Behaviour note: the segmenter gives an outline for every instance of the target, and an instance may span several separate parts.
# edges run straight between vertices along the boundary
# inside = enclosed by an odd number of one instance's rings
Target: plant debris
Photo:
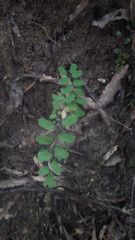
[[[92,25],[100,28],[104,28],[106,25],[107,24],[112,21],[114,21],[124,19],[128,21],[129,21],[129,19],[128,10],[126,9],[118,9],[105,15],[103,17],[97,21],[96,20],[92,22]]]

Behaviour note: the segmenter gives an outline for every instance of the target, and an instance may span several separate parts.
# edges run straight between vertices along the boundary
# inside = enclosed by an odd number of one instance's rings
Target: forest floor
[[[103,28],[93,27],[92,22],[117,9],[128,7],[125,0],[121,4],[115,0],[111,0],[104,5],[97,1],[93,6],[86,7],[84,14],[80,14],[78,19],[68,24],[69,17],[75,10],[80,1],[62,1],[58,0],[54,1],[35,0],[11,1],[0,1],[0,107],[0,230],[0,240],[22,239],[31,240],[59,240],[63,239],[70,240],[118,240],[135,239],[135,217],[133,197],[134,191],[135,151],[135,112],[131,111],[135,108],[135,67],[133,37],[134,32],[130,24],[125,20],[110,22]],[[103,108],[108,121],[100,114],[93,118],[88,119],[87,126],[83,126],[81,134],[76,133],[76,139],[69,158],[64,164],[63,171],[59,179],[59,186],[54,189],[43,188],[43,183],[37,180],[39,168],[35,161],[39,148],[36,138],[41,131],[37,121],[41,116],[48,118],[52,110],[52,94],[59,92],[59,86],[51,82],[40,82],[41,78],[44,74],[53,78],[59,78],[58,67],[61,65],[70,68],[70,63],[76,63],[79,69],[83,70],[83,78],[85,82],[85,91],[86,97],[98,100],[108,84],[117,73],[116,58],[114,50],[119,47],[130,56],[124,63],[129,65],[128,69],[122,79],[121,88],[117,91],[112,101]],[[131,38],[131,43],[124,45],[123,43],[126,38]],[[122,33],[121,40],[116,35],[118,30]],[[87,109],[87,114],[92,113]],[[107,159],[106,153],[110,154]]]

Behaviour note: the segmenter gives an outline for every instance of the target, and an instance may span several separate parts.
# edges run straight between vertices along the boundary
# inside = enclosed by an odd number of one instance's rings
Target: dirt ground
[[[124,90],[124,95],[122,99],[119,93],[115,95],[114,101],[107,106],[104,110],[109,119],[112,133],[99,114],[82,130],[82,134],[76,134],[76,140],[72,148],[70,158],[64,163],[63,172],[59,179],[60,186],[54,189],[44,188],[41,182],[35,180],[38,175],[38,167],[34,161],[39,149],[36,139],[41,130],[37,122],[41,116],[48,118],[52,108],[52,93],[59,92],[59,85],[49,82],[40,82],[41,76],[45,74],[54,78],[58,77],[58,66],[70,67],[70,62],[76,63],[83,72],[83,78],[89,91],[85,88],[86,97],[93,96],[98,99],[105,87],[116,73],[116,69],[114,49],[120,45],[123,46],[116,36],[116,31],[121,31],[123,39],[130,37],[132,40],[134,31],[129,23],[125,20],[110,22],[103,28],[92,26],[92,22],[99,19],[108,13],[117,9],[129,7],[127,1],[109,0],[104,4],[100,0],[93,3],[72,25],[68,25],[68,16],[74,12],[79,0],[66,1],[54,0],[50,1],[40,0],[7,0],[0,2],[0,132],[0,240],[36,240],[40,239],[47,240],[59,239],[74,240],[120,240],[135,239],[135,232],[134,228],[135,220],[134,203],[133,199],[134,193],[135,147],[135,120],[131,125],[132,130],[122,131],[125,120],[129,115],[135,100],[135,83],[134,78],[135,62],[132,50],[132,42],[124,48],[131,55],[127,61],[129,68],[126,75],[122,81],[122,86]],[[116,148],[112,156],[112,164],[104,160],[107,151]],[[98,80],[105,79],[105,83]]]

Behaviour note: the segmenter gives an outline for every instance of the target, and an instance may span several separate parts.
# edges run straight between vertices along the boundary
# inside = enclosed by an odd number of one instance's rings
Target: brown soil
[[[135,121],[131,126],[133,130],[122,133],[122,127],[131,105],[135,98],[135,84],[132,80],[134,73],[134,59],[132,55],[131,44],[127,45],[126,50],[131,56],[127,63],[129,64],[129,70],[123,81],[123,87],[125,91],[123,102],[117,94],[114,101],[105,110],[106,114],[111,118],[110,123],[114,133],[112,134],[100,116],[91,122],[88,127],[83,129],[83,135],[76,135],[76,140],[69,159],[64,165],[62,174],[59,179],[61,187],[54,189],[47,189],[42,186],[42,182],[34,181],[32,177],[37,176],[38,167],[33,160],[39,149],[36,139],[41,130],[36,122],[42,116],[48,118],[52,108],[52,93],[59,91],[59,86],[53,83],[47,83],[38,81],[43,74],[53,77],[58,77],[58,66],[62,65],[68,68],[70,64],[69,60],[77,64],[79,68],[83,70],[83,78],[91,93],[98,99],[103,90],[116,71],[114,50],[118,44],[116,33],[119,29],[122,33],[123,39],[131,36],[132,29],[128,28],[128,23],[124,20],[109,23],[102,29],[92,26],[92,21],[99,18],[116,9],[128,7],[127,1],[109,1],[104,4],[98,1],[86,10],[85,14],[78,19],[72,27],[67,25],[68,16],[72,13],[79,2],[74,0],[70,1],[20,0],[8,1],[1,0],[0,5],[0,104],[0,183],[10,183],[14,178],[17,182],[21,180],[27,181],[20,186],[8,186],[0,189],[0,240],[22,239],[31,240],[41,239],[46,240],[60,239],[87,240],[119,240],[134,239],[135,235],[134,226],[134,202],[133,207],[132,217],[130,211],[131,200],[133,200],[133,181],[135,166]],[[101,164],[106,153],[115,145],[119,145],[115,154],[120,157],[121,162],[113,166],[106,166]],[[16,176],[14,170],[21,172],[23,176]],[[99,78],[105,79],[107,83],[100,83]],[[90,96],[87,90],[85,95]],[[7,169],[13,171],[7,173]]]

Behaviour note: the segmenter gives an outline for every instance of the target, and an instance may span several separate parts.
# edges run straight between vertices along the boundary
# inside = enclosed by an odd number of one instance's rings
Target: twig
[[[41,74],[37,74],[33,72],[31,73],[25,74],[21,76],[16,78],[15,81],[16,82],[20,80],[22,78],[32,78],[40,80],[39,79],[43,76]]]
[[[44,30],[47,37],[50,41],[54,43],[59,47],[61,46],[55,41],[51,38],[50,37],[45,27],[44,27],[36,22],[32,21],[28,24],[34,24],[38,26]]]
[[[25,170],[22,172],[15,170],[13,170],[4,166],[4,167],[1,168],[0,171],[1,172],[5,174],[13,176],[13,175],[19,177],[25,176],[26,175],[30,172],[26,170]]]
[[[81,153],[77,151],[70,149],[67,148],[68,151],[72,153],[74,153],[81,156],[86,156],[86,154]]]
[[[7,148],[11,148],[11,149],[19,145],[19,142],[14,145],[9,144],[7,141],[8,140],[4,140],[6,141],[0,142],[0,149]]]
[[[97,199],[93,198],[89,198],[82,196],[81,197],[79,193],[79,195],[74,193],[69,192],[63,189],[64,190],[59,190],[59,188],[63,188],[62,186],[60,187],[59,185],[58,189],[54,189],[44,188],[40,186],[39,186],[35,188],[27,185],[27,188],[26,186],[24,187],[12,189],[7,189],[4,191],[0,191],[0,193],[7,192],[24,192],[22,191],[31,192],[38,192],[47,193],[49,192],[54,195],[58,194],[67,199],[68,201],[68,199],[76,201],[81,204],[83,204],[90,208],[92,208],[92,204],[96,205],[101,206],[109,210],[110,210],[126,215],[130,215],[130,213],[129,212],[124,210],[119,207],[112,205]],[[27,182],[31,184],[31,185],[35,183],[36,182],[29,179],[29,182]]]
[[[53,83],[59,85],[60,85],[57,78],[54,78],[50,76],[46,76],[45,74],[37,74],[33,72],[31,73],[22,75],[22,76],[16,78],[15,82],[20,81],[21,78],[31,78],[36,80],[34,81],[44,82]],[[34,83],[33,81],[32,86],[30,84],[30,89],[34,84]]]
[[[4,189],[16,187],[25,185],[30,182],[30,179],[28,178],[24,178],[20,179],[13,179],[0,181],[0,189]]]
[[[24,91],[24,93],[25,93],[31,89],[35,84],[35,81],[31,83]]]
[[[11,41],[13,48],[15,45],[13,39],[13,37],[11,27],[8,16],[7,14],[6,18],[7,16],[7,20],[9,28]]]
[[[110,116],[107,115],[108,118],[113,121],[117,123],[125,128],[131,132],[132,132],[132,128],[130,128],[126,126],[122,123],[119,121],[115,119],[110,117]]]
[[[9,114],[5,116],[5,117],[0,123],[0,127],[6,122],[15,110],[13,108],[9,113]]]

